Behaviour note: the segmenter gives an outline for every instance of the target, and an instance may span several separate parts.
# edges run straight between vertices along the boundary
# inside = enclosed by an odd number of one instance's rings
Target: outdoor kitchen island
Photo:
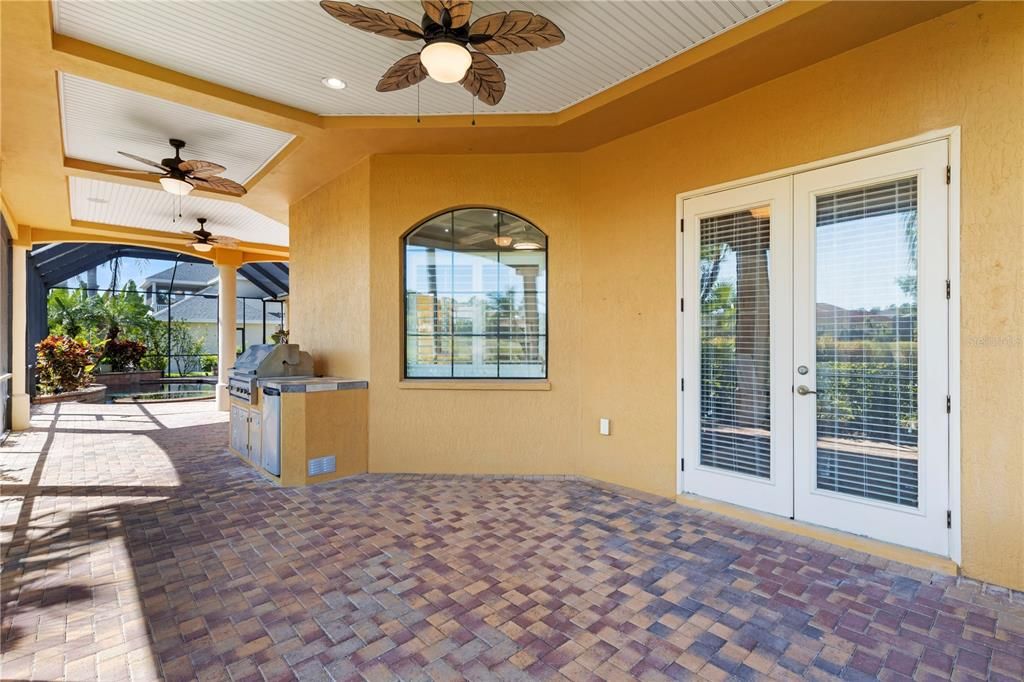
[[[301,486],[367,472],[368,434],[367,381],[356,379],[312,376],[312,359],[296,346],[280,345],[276,346],[253,346],[239,358],[230,376],[230,450],[266,477],[283,486]]]

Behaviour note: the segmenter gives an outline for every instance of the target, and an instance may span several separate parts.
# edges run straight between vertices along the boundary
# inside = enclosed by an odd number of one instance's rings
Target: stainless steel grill
[[[309,353],[301,350],[297,344],[260,344],[250,346],[236,361],[235,365],[229,375],[228,386],[229,394],[253,404],[256,402],[258,379],[273,377],[312,377],[314,373],[312,357]]]

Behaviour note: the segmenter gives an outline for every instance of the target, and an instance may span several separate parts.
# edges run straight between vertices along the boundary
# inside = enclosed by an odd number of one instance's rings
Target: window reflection
[[[414,378],[546,378],[547,238],[538,228],[517,216],[491,209],[474,208],[449,212],[423,223],[405,238],[406,377]]]

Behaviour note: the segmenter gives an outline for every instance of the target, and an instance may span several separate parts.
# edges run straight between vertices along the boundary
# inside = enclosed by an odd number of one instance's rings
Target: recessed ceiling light
[[[325,87],[336,90],[340,90],[345,88],[347,84],[339,78],[335,77],[325,77],[321,79],[321,82]]]

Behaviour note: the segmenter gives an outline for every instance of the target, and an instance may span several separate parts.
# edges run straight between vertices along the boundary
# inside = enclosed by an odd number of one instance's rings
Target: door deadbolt
[[[804,365],[800,365],[797,369],[797,372],[801,375],[807,375],[809,371],[808,367]]]

